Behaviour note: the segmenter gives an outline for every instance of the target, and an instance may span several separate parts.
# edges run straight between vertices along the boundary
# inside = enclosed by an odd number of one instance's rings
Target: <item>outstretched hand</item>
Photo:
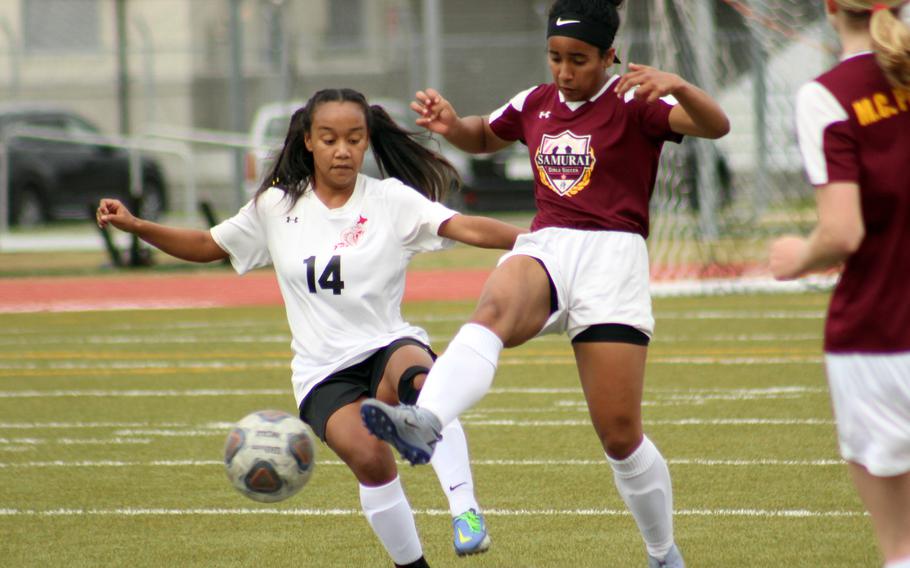
[[[416,124],[423,127],[432,132],[445,136],[457,122],[458,116],[451,104],[434,89],[430,88],[416,93],[415,100],[410,103],[410,108],[420,116],[416,120]]]
[[[127,232],[131,232],[136,223],[137,219],[122,202],[116,199],[106,198],[102,198],[96,212],[96,221],[99,227],[103,229],[110,224],[119,229]]]
[[[629,71],[621,77],[614,89],[618,97],[622,98],[630,90],[637,87],[634,94],[634,98],[650,103],[654,103],[662,97],[673,94],[686,83],[681,77],[675,74],[658,70],[652,67],[631,63],[629,67]]]

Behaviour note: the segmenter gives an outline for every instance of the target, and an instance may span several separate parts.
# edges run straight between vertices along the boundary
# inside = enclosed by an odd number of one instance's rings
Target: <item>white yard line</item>
[[[260,516],[320,517],[361,516],[361,509],[289,509],[260,507],[262,508],[204,508],[182,509],[145,508],[81,509],[51,509],[47,510],[0,508],[0,517],[69,517],[100,516],[125,517],[148,516]],[[856,518],[867,516],[863,511],[838,510],[820,511],[801,509],[683,509],[674,511],[676,517],[740,517],[763,518]],[[486,509],[483,514],[491,516],[532,517],[548,516],[609,517],[625,517],[631,515],[626,509]],[[433,509],[414,509],[415,514],[429,516],[450,516],[449,510]]]
[[[74,461],[54,460],[52,461],[0,462],[0,469],[76,468],[116,468],[139,467],[224,467],[222,460],[162,460],[140,461],[106,460],[88,460]],[[740,459],[668,458],[667,463],[672,466],[731,467],[822,467],[843,466],[844,462],[838,459],[792,460],[768,459]],[[488,460],[471,460],[472,466],[527,467],[556,466],[583,466],[608,467],[606,460],[600,459],[589,460],[579,459],[557,460],[541,460],[537,459],[519,460],[510,459]],[[344,466],[340,460],[318,460],[318,466]]]

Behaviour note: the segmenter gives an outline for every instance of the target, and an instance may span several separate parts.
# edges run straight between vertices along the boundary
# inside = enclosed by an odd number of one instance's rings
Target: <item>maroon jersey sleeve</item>
[[[506,104],[489,115],[489,123],[492,130],[499,138],[509,141],[526,140],[522,120],[522,111],[529,98],[541,87],[537,86],[526,90],[516,95]]]
[[[661,142],[665,141],[682,142],[683,136],[672,131],[669,121],[669,115],[677,102],[671,97],[665,97],[653,103],[649,103],[630,97],[627,102],[633,109],[639,121],[643,133],[648,137]]]

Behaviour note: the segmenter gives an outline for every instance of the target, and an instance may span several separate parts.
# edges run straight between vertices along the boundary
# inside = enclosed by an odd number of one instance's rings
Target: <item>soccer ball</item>
[[[293,415],[278,410],[264,410],[251,413],[237,422],[227,437],[224,453],[224,459],[227,476],[234,487],[244,495],[256,501],[270,503],[287,499],[301,490],[310,478],[315,464],[315,447],[313,434],[308,426]]]

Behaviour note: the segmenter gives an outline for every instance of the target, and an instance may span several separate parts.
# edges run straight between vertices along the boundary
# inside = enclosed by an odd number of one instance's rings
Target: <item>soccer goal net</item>
[[[765,259],[769,241],[776,235],[789,232],[806,233],[815,221],[813,190],[804,179],[793,123],[793,113],[796,90],[836,62],[836,40],[826,21],[822,3],[799,0],[723,0],[716,2],[681,0],[638,0],[626,3],[625,24],[618,45],[623,61],[646,63],[681,75],[714,95],[731,118],[732,133],[717,142],[687,139],[682,145],[667,144],[653,197],[650,244],[653,280],[681,283],[693,291],[730,291],[771,287]]]

